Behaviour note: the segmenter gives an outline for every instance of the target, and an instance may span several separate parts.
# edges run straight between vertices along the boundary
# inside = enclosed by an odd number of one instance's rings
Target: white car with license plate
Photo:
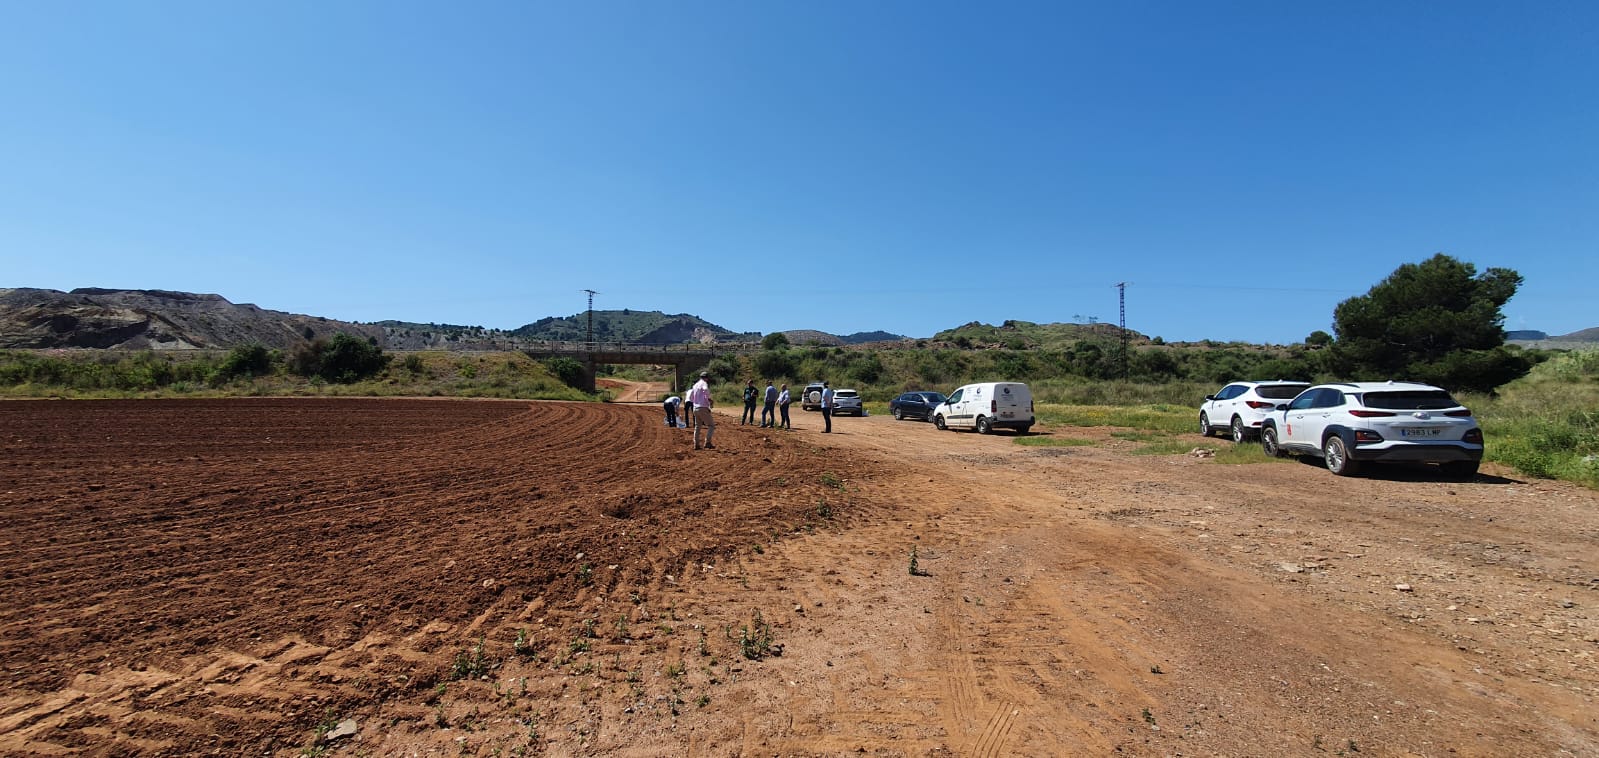
[[[1423,384],[1391,381],[1334,383],[1312,386],[1281,406],[1264,421],[1260,433],[1264,452],[1275,457],[1298,454],[1322,457],[1331,473],[1343,476],[1355,475],[1366,462],[1409,462],[1438,464],[1445,474],[1462,480],[1475,476],[1484,451],[1484,438],[1471,412],[1440,388]]]

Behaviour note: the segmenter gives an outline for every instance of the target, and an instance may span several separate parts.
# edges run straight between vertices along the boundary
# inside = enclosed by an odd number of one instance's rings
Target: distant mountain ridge
[[[761,333],[737,333],[690,314],[668,314],[658,311],[624,310],[593,310],[593,341],[598,342],[618,342],[661,345],[690,343],[711,344],[730,342],[759,342]],[[511,331],[512,335],[528,340],[585,341],[589,339],[589,312],[563,317],[548,317]]]
[[[220,295],[161,290],[87,287],[66,292],[39,288],[0,288],[0,349],[142,349],[165,350],[224,349],[251,343],[287,350],[302,342],[343,333],[366,338],[389,350],[516,350],[543,341],[585,341],[588,337],[588,313],[545,318],[512,330],[459,325],[388,320],[374,323],[359,323],[265,309],[253,304],[235,304]],[[760,341],[760,332],[735,332],[693,315],[624,309],[593,311],[595,341],[652,344],[748,344]],[[852,344],[881,338],[886,332],[865,332],[843,337],[817,332],[830,344]]]
[[[0,288],[0,349],[88,348],[93,349],[227,349],[250,342],[287,350],[302,342],[343,333],[367,338],[388,350],[515,350],[542,341],[585,341],[588,337],[588,313],[545,318],[512,330],[457,325],[395,321],[359,323],[265,309],[251,303],[236,304],[219,295],[172,291],[86,287],[67,292],[36,288]],[[593,312],[595,341],[659,344],[747,345],[761,340],[759,332],[734,332],[694,315],[624,309]],[[938,333],[926,341],[960,346],[1056,349],[1082,339],[1120,338],[1120,330],[1112,324],[1042,324],[1008,320],[999,326],[973,322]],[[1581,350],[1599,344],[1599,326],[1555,337],[1533,329],[1510,332],[1511,342],[1528,347]],[[882,331],[862,332],[841,336],[814,330],[784,330],[791,345],[815,344],[832,346],[901,341],[911,338]],[[1128,336],[1141,342],[1145,336],[1131,331]]]

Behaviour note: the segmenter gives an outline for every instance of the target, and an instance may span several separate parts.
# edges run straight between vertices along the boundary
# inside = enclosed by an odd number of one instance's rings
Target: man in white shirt
[[[693,411],[695,422],[694,437],[695,449],[701,449],[700,432],[702,428],[706,430],[704,445],[704,449],[715,449],[712,440],[714,433],[714,421],[711,410],[713,404],[708,385],[709,372],[701,372],[699,381],[694,384],[689,393],[690,400],[693,406]]]
[[[833,411],[835,395],[828,382],[824,381],[821,396],[821,412],[824,419],[825,427],[823,433],[830,433],[831,429],[831,419]]]
[[[791,431],[791,426],[789,414],[789,408],[791,401],[791,395],[787,384],[783,383],[777,402],[781,418],[780,427]]]
[[[677,427],[678,412],[682,402],[681,398],[673,395],[667,398],[663,403],[666,418],[665,420],[668,427]]]

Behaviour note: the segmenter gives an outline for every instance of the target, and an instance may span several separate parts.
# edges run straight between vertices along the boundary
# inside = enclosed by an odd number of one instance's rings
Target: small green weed
[[[451,678],[455,680],[468,679],[473,679],[486,675],[492,666],[485,654],[485,639],[480,636],[478,643],[469,650],[457,653],[451,668]]]
[[[774,653],[773,636],[770,625],[765,622],[761,613],[757,610],[754,615],[752,624],[741,627],[741,633],[738,641],[741,652],[746,659],[753,660],[760,660]]]

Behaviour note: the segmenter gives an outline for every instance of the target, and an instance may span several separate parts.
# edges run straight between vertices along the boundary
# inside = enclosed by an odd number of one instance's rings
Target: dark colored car
[[[929,391],[915,391],[905,393],[891,400],[888,406],[892,415],[897,421],[909,418],[929,419],[934,409],[947,399],[942,393]]]

